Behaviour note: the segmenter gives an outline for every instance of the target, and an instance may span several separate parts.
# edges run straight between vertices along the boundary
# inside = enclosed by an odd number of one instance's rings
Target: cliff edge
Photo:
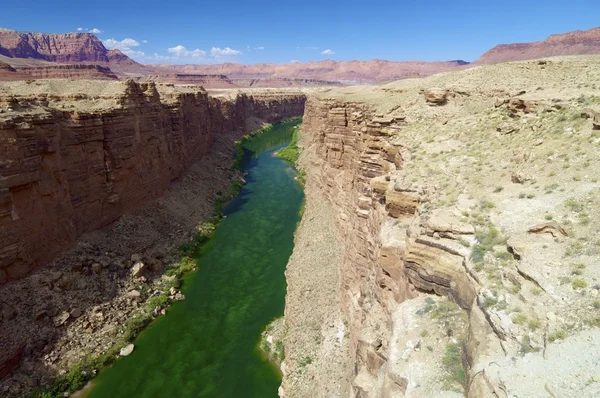
[[[303,149],[299,165],[306,173],[307,211],[297,234],[295,250],[287,269],[286,326],[283,396],[432,397],[585,396],[599,395],[598,372],[586,347],[594,351],[600,340],[598,243],[599,200],[600,119],[597,80],[598,55],[493,65],[379,86],[333,89],[312,95],[307,102],[300,143]],[[334,229],[318,228],[321,218],[330,219]],[[329,249],[318,242],[326,238]]]

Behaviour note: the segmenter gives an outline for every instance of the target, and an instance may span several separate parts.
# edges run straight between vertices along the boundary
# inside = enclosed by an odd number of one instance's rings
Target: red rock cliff
[[[108,52],[102,43],[95,35],[88,33],[47,34],[41,33],[21,32],[5,29],[0,29],[0,54],[10,57],[23,58],[33,58],[56,62],[83,62],[87,61],[98,62],[109,62]]]
[[[115,220],[124,212],[160,195],[196,161],[210,150],[216,135],[229,131],[244,131],[248,120],[254,118],[269,122],[303,114],[305,96],[300,94],[240,95],[233,100],[212,98],[204,91],[181,93],[170,87],[162,87],[160,95],[154,83],[138,84],[130,81],[126,83],[86,83],[91,87],[77,93],[69,92],[58,98],[35,94],[28,97],[0,96],[0,146],[2,155],[0,159],[0,283],[22,277],[37,266],[45,263],[60,251],[72,245],[80,234],[100,228]],[[76,111],[68,106],[54,107],[52,102],[83,104],[93,99],[94,103],[103,105],[88,111]],[[118,87],[119,93],[108,95],[106,87]]]

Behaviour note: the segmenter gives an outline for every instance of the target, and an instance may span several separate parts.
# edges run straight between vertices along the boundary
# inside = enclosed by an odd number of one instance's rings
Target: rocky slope
[[[596,347],[600,338],[599,288],[600,284],[598,228],[600,121],[597,85],[599,57],[567,57],[548,60],[489,66],[375,87],[335,88],[308,98],[301,137],[303,149],[300,165],[306,172],[307,209],[298,233],[294,252],[287,269],[286,327],[283,395],[287,397],[320,396],[392,397],[511,396],[595,396],[600,393],[598,369],[592,365],[584,347]],[[318,224],[331,219],[332,232]],[[516,378],[513,366],[525,377]]]
[[[552,35],[542,41],[527,43],[501,44],[493,48],[481,56],[475,63],[478,64],[488,64],[542,58],[563,55],[575,55],[596,54],[600,54],[600,28],[595,28],[584,31],[574,31],[561,34]]]

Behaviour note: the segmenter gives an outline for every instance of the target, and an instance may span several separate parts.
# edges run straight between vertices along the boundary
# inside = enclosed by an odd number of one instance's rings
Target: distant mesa
[[[490,50],[481,56],[475,63],[478,64],[490,64],[535,59],[555,56],[596,54],[600,54],[600,27],[582,31],[579,30],[561,34],[555,34],[550,36],[544,40],[536,42],[526,43],[500,44]]]
[[[0,62],[0,71],[9,72],[16,72],[16,69],[15,69],[8,64],[3,62]]]
[[[407,78],[422,77],[441,72],[453,70],[460,66],[468,64],[464,61],[435,62],[407,61],[398,62],[381,60],[359,61],[340,61],[326,60],[317,62],[282,64],[257,64],[245,65],[233,63],[202,65],[171,65],[167,64],[155,65],[155,69],[168,73],[184,73],[217,74],[239,79],[248,78],[274,78],[303,79],[329,81],[348,81],[358,83],[372,83],[385,82]]]
[[[246,88],[250,87],[271,88],[276,88],[306,86],[341,86],[342,83],[335,81],[329,81],[314,79],[288,78],[274,78],[270,77],[248,78],[231,78],[226,75],[218,74],[171,73],[169,74],[149,75],[139,80],[142,81],[153,81],[159,83],[184,84],[199,85],[208,88]]]
[[[151,73],[152,69],[136,62],[118,50],[108,50],[98,38],[93,33],[76,33],[54,34],[22,32],[6,29],[0,29],[0,55],[11,58],[29,59],[33,64],[34,60],[66,64],[93,64],[109,68],[118,75],[124,75],[130,73],[141,75]]]
[[[19,72],[9,64],[4,62],[0,61],[0,81],[7,81],[26,80],[31,78],[30,75],[23,73]]]
[[[0,30],[0,54],[12,58],[31,58],[48,61],[65,63],[92,62],[103,62],[108,63],[107,51],[103,44],[95,35],[87,33],[46,34],[42,33],[21,32],[5,29]]]

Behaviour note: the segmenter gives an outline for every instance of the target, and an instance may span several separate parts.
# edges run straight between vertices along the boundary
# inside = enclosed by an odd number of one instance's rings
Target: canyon
[[[166,86],[161,96],[154,83],[140,84],[132,82],[109,84],[87,82],[74,89],[58,82],[51,85],[33,83],[9,84],[0,89],[0,105],[5,109],[0,118],[3,148],[2,188],[3,192],[2,243],[0,258],[2,269],[0,280],[4,281],[24,276],[38,263],[45,263],[64,248],[72,245],[78,236],[111,223],[126,211],[149,199],[158,197],[196,161],[210,150],[216,135],[245,128],[245,123],[251,117],[270,122],[301,114],[303,107],[303,96],[240,96],[233,102],[211,99],[206,92],[191,90],[184,92]],[[89,107],[88,112],[81,103],[87,103]],[[77,108],[73,110],[73,101],[77,101]]]
[[[176,248],[212,231],[213,204],[227,202],[231,183],[244,184],[244,176],[232,168],[237,140],[267,124],[302,115],[297,167],[305,183],[306,208],[296,231],[294,248],[285,272],[287,287],[284,323],[281,397],[420,397],[599,396],[600,379],[594,354],[600,347],[600,240],[600,94],[600,56],[596,54],[598,29],[552,36],[538,43],[498,46],[473,64],[457,61],[439,63],[363,61],[276,65],[140,65],[117,50],[108,51],[92,34],[47,35],[0,31],[0,108],[0,395],[19,396],[48,386],[65,375],[96,372],[106,363],[88,368],[90,358],[117,358],[120,348],[153,319],[167,315],[167,304],[154,305],[158,296],[170,302],[184,299],[177,278],[198,264],[183,264]],[[401,79],[387,84],[344,86],[350,83],[377,83]],[[133,333],[127,328],[142,316]]]
[[[83,80],[74,85],[65,80],[55,79],[30,82],[9,82],[0,86],[0,125],[3,158],[0,179],[2,186],[1,248],[2,258],[0,304],[2,317],[0,351],[0,377],[4,378],[20,365],[21,372],[3,382],[3,393],[17,394],[44,383],[88,356],[105,353],[115,343],[117,328],[154,296],[139,293],[153,291],[165,281],[161,276],[177,258],[177,246],[198,232],[198,226],[213,215],[213,203],[228,192],[231,180],[239,178],[232,170],[234,141],[267,123],[302,115],[306,95],[297,91],[256,90],[238,95],[214,97],[198,87],[179,88],[152,83],[114,82]]]

